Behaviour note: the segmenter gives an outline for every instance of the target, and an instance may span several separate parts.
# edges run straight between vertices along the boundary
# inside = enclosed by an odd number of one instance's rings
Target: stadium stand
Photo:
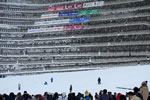
[[[69,0],[71,2],[67,2],[68,0],[59,0],[59,2],[55,2],[55,0],[45,0],[45,4],[41,3],[41,1],[35,0],[27,0],[26,3],[19,4],[21,3],[19,1],[13,2],[10,0],[1,0],[0,3],[0,73],[15,72],[28,72],[41,71],[41,72],[53,70],[58,69],[58,70],[72,68],[87,68],[104,67],[123,66],[143,64],[149,64],[150,58],[150,13],[149,0],[102,0],[104,1],[96,0],[83,0],[77,1]],[[48,1],[52,3],[47,4]],[[21,1],[25,2],[25,0]]]

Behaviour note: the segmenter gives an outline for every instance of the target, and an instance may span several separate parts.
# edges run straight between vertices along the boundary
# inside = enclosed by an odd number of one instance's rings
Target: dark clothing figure
[[[72,85],[71,84],[69,89],[71,94],[72,90]]]
[[[23,100],[23,97],[22,97],[20,92],[19,92],[16,97],[16,100]]]
[[[56,91],[53,97],[53,100],[58,100],[58,98],[59,96],[57,92]]]
[[[9,100],[15,100],[16,97],[14,93],[12,91],[9,95]]]
[[[44,83],[44,85],[47,85],[48,84],[46,80]]]
[[[133,90],[134,90],[134,94],[137,96],[142,100],[143,100],[143,98],[141,94],[140,92],[139,94],[140,89],[138,87],[134,87]]]
[[[69,93],[68,96],[68,100],[76,100],[75,93]]]
[[[18,90],[21,90],[21,84],[19,82],[18,86]]]
[[[3,95],[3,96],[5,100],[9,100],[9,96],[6,94]]]
[[[22,94],[23,100],[27,100],[31,98],[29,94],[28,95],[27,91],[24,91],[24,92],[23,96]]]
[[[99,76],[98,80],[98,84],[101,84],[101,78]]]
[[[99,100],[109,100],[109,96],[107,94],[107,90],[105,89],[104,88],[103,93],[104,94],[100,95]]]
[[[120,98],[120,100],[126,100],[126,96],[125,95],[121,95]]]

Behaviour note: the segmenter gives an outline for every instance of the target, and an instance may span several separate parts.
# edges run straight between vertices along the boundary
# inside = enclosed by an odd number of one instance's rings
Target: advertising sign
[[[45,10],[50,11],[55,11],[57,9],[54,7],[49,7]]]
[[[73,28],[75,30],[79,29],[83,29],[84,26],[82,25],[74,25]]]
[[[56,6],[56,9],[54,10],[58,11],[66,9],[65,8],[65,6]]]
[[[66,10],[64,9],[69,10],[74,9],[83,8],[83,4],[71,4],[69,5],[65,5],[53,7],[49,7],[45,10],[50,11],[55,11]]]
[[[78,11],[78,15],[83,15],[94,14],[98,14],[99,12],[99,10],[87,10],[83,11]]]
[[[53,30],[54,31],[63,31],[64,27],[62,26],[58,27],[54,27]]]
[[[104,5],[104,1],[96,1],[98,2],[94,2],[93,5],[94,6],[103,6]]]
[[[89,17],[84,17],[80,18],[76,18],[70,19],[70,23],[80,22],[84,22],[89,21]]]
[[[77,11],[75,12],[71,12],[59,13],[59,16],[74,16],[78,15]]]
[[[73,26],[64,26],[63,30],[72,30],[73,28]]]
[[[70,10],[74,8],[74,5],[66,5],[65,9],[69,9]]]
[[[79,8],[83,8],[83,4],[76,4],[75,3],[74,8],[78,9]]]
[[[47,18],[54,18],[58,17],[59,14],[57,13],[55,14],[45,14],[41,15],[41,18],[44,18],[42,19]]]
[[[104,1],[99,1],[95,2],[83,3],[83,8],[94,7],[99,6],[103,6],[104,5]]]

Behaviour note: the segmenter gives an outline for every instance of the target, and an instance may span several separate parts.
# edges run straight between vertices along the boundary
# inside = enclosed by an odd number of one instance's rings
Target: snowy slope
[[[141,66],[137,65],[139,66],[118,67],[115,67],[106,69],[87,71],[74,72],[58,73],[43,74],[39,75],[15,76],[10,76],[2,79],[1,77],[0,82],[0,93],[8,93],[12,92],[16,93],[19,92],[18,88],[18,83],[21,83],[21,92],[23,93],[24,90],[26,90],[31,94],[35,94],[42,93],[42,95],[45,91],[54,93],[55,92],[61,93],[64,92],[68,93],[70,84],[72,84],[73,90],[76,94],[79,92],[84,93],[86,89],[94,95],[94,93],[106,88],[108,91],[125,93],[129,91],[131,90],[128,90],[118,89],[115,87],[124,87],[133,88],[134,86],[138,86],[138,88],[141,84],[141,82],[146,80],[149,82],[148,85],[149,87],[150,83],[150,74],[149,76],[150,70],[150,65],[145,65]],[[101,76],[102,82],[101,86],[97,84],[97,78]],[[52,83],[51,84],[50,80],[52,76],[54,78],[54,82]],[[48,85],[44,85],[45,80],[46,81],[48,82]]]

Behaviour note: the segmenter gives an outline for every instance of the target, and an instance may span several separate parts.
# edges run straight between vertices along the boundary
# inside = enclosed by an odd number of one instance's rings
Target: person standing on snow
[[[53,77],[51,77],[51,83],[53,83]]]
[[[140,92],[143,97],[143,100],[147,100],[149,95],[149,90],[147,85],[147,81],[143,81],[145,82],[142,82],[140,89]]]
[[[71,84],[69,89],[71,94],[72,90],[72,85]]]
[[[98,84],[101,84],[101,78],[99,76],[98,80]]]
[[[21,84],[19,82],[18,86],[18,90],[21,90]]]

